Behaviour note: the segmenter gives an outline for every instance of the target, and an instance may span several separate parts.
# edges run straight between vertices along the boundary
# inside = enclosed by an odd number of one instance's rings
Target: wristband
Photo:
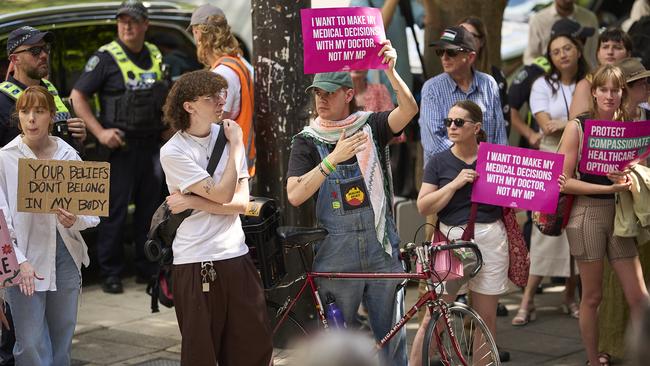
[[[328,177],[328,175],[325,171],[320,163],[318,165],[319,170],[324,177]]]
[[[326,156],[322,161],[325,166],[330,172],[330,173],[335,171],[335,167],[331,164],[327,158]]]

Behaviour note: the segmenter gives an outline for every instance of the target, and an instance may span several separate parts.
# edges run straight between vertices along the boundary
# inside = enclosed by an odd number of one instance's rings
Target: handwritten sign
[[[57,208],[62,208],[74,214],[102,216],[108,216],[109,210],[110,164],[105,162],[92,162],[26,159],[19,159],[19,177],[17,206],[19,212],[50,213]]]
[[[500,206],[552,213],[556,211],[559,194],[557,179],[562,172],[564,156],[559,154],[528,149],[485,143],[479,145],[476,170],[479,176],[474,183],[472,193],[472,201]]]
[[[598,175],[605,175],[613,171],[623,171],[627,166],[648,156],[650,143],[650,121],[632,122],[604,121],[588,120],[585,123],[583,143],[579,171],[583,173]]]
[[[376,8],[355,7],[340,8],[301,9],[301,15],[302,31],[304,47],[304,73],[309,74],[327,72],[334,72],[367,69],[387,69],[387,64],[381,64],[382,58],[377,55],[382,46],[380,42],[386,38],[380,10]]]
[[[19,278],[18,276],[20,272],[19,267],[11,239],[10,238],[8,227],[5,219],[4,212],[0,209],[0,288],[2,288],[18,284]]]

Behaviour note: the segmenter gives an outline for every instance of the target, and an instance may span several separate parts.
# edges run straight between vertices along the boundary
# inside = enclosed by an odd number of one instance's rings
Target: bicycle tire
[[[304,325],[296,316],[291,310],[283,323],[273,335],[273,345],[274,349],[281,350],[289,348],[294,341],[301,337],[303,337],[309,333]],[[279,304],[272,302],[267,302],[267,312],[272,332],[280,319],[280,314],[277,312],[282,308]]]
[[[475,311],[464,304],[455,303],[449,307],[450,328],[446,327],[444,316],[438,312],[432,318],[427,327],[422,352],[423,365],[428,366],[438,361],[438,364],[446,366],[501,366],[496,344],[485,323]],[[460,354],[456,352],[451,341],[450,327],[459,346]],[[480,332],[482,341],[473,347],[473,340],[478,336],[476,332]],[[478,359],[474,357],[474,347],[480,350]],[[434,331],[436,327],[443,330],[434,338]]]

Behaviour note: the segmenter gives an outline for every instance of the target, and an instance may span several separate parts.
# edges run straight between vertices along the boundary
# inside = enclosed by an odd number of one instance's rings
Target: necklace
[[[186,134],[187,136],[196,143],[204,149],[206,153],[206,160],[209,160],[210,156],[209,151],[208,152],[210,142],[211,134],[205,137],[200,138],[192,136],[191,134],[187,133]],[[201,143],[200,139],[201,140],[204,140],[208,143]]]

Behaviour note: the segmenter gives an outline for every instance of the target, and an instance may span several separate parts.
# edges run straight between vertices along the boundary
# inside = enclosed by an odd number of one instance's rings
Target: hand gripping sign
[[[485,143],[480,143],[478,152],[476,168],[478,177],[474,183],[472,191],[472,202],[484,203],[498,206],[515,208],[552,213],[556,211],[559,194],[558,178],[563,168],[564,155],[536,150]]]
[[[387,69],[387,64],[381,64],[382,58],[377,55],[383,46],[379,43],[386,38],[380,10],[376,8],[357,7],[341,8],[301,9],[301,16],[304,57],[304,74],[372,69]]]
[[[584,136],[579,167],[579,172],[597,175],[605,175],[613,171],[622,171],[629,166],[647,157],[650,152],[650,121],[632,122],[606,121],[586,120],[584,130]]]
[[[12,242],[10,238],[7,224],[5,219],[4,212],[0,209],[0,288],[4,288],[9,286],[18,285],[19,277],[19,265],[17,261]]]

